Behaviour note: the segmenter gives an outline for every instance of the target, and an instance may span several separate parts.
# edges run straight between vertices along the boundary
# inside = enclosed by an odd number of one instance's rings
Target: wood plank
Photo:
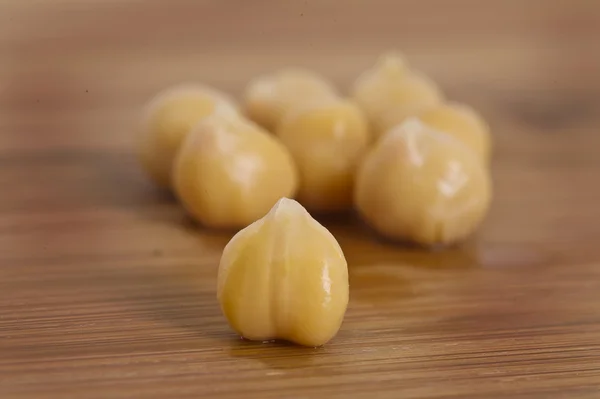
[[[395,398],[600,398],[600,206],[600,135],[600,3],[592,0],[510,0],[487,2],[477,0],[267,1],[140,1],[0,0],[0,397],[9,399],[180,398],[282,398],[360,397]],[[290,345],[247,343],[235,336],[220,313],[215,294],[216,265],[231,234],[211,231],[190,223],[174,199],[156,191],[139,170],[132,153],[131,130],[143,102],[157,90],[179,81],[201,80],[238,95],[250,77],[286,65],[301,65],[317,69],[343,89],[383,51],[391,48],[402,49],[414,65],[438,80],[450,98],[474,104],[492,124],[496,148],[493,166],[495,198],[491,213],[479,233],[462,246],[432,253],[384,243],[365,230],[352,214],[323,220],[342,244],[350,266],[351,300],[342,330],[329,345],[314,350]]]

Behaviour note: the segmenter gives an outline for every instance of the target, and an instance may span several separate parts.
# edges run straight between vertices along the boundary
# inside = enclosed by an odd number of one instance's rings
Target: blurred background
[[[509,119],[548,133],[591,117],[591,108],[598,109],[600,58],[600,6],[596,0],[511,0],[493,1],[471,0],[286,0],[282,1],[102,0],[1,0],[0,5],[0,138],[0,150],[58,147],[106,147],[127,148],[131,138],[127,127],[139,105],[155,92],[171,84],[193,80],[207,82],[238,95],[248,79],[260,73],[288,65],[308,66],[326,75],[343,89],[382,52],[393,48],[404,52],[412,64],[435,78],[451,98],[473,104],[491,119],[500,142],[504,134],[511,135],[504,126],[516,127]]]
[[[550,246],[581,239],[565,226],[564,214],[569,206],[592,207],[596,200],[580,190],[595,179],[594,169],[586,166],[597,164],[600,111],[600,3],[595,0],[513,0],[493,1],[471,0],[288,0],[284,1],[100,0],[0,0],[0,154],[6,163],[27,159],[41,168],[21,168],[5,177],[5,184],[24,179],[35,184],[17,186],[3,193],[5,211],[41,206],[47,209],[88,206],[139,205],[153,201],[139,187],[151,189],[131,155],[134,125],[140,108],[154,93],[172,84],[199,80],[239,96],[250,77],[288,65],[312,68],[335,82],[344,92],[363,69],[370,67],[380,54],[391,49],[402,50],[411,64],[436,80],[451,99],[475,106],[491,124],[495,140],[494,175],[497,198],[484,237],[489,241],[520,242],[548,240]],[[572,214],[568,220],[591,233],[593,227],[581,222],[594,215]],[[556,206],[534,207],[552,197]],[[510,217],[513,224],[495,223]]]

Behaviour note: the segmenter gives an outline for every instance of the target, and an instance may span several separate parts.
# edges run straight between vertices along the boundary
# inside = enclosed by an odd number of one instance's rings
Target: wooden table
[[[422,0],[418,2],[385,0],[245,1],[71,1],[2,0],[0,4],[0,391],[1,399],[40,398],[282,398],[600,398],[600,3],[593,0]],[[412,64],[438,80],[450,98],[477,106],[493,126],[496,148],[493,169],[496,195],[491,213],[478,235],[459,248],[430,253],[381,243],[348,218],[324,220],[344,248],[350,268],[351,300],[342,331],[329,345],[318,349],[243,342],[230,331],[214,297],[217,262],[229,235],[206,230],[190,224],[174,200],[157,192],[141,173],[132,155],[132,129],[140,105],[156,91],[179,81],[200,80],[237,94],[251,76],[286,65],[302,65],[320,71],[344,89],[379,53],[394,46],[404,51]]]

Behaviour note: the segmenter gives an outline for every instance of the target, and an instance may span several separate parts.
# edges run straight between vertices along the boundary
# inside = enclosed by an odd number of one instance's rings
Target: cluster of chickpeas
[[[473,233],[485,217],[491,200],[491,185],[488,165],[491,151],[489,128],[483,119],[469,106],[447,101],[436,83],[410,66],[400,54],[387,53],[356,79],[349,97],[342,96],[330,82],[313,72],[294,67],[256,78],[248,84],[240,106],[226,94],[204,85],[174,87],[158,95],[148,106],[141,127],[140,162],[157,185],[173,190],[188,213],[206,227],[241,229],[224,250],[219,271],[218,298],[231,326],[246,338],[264,340],[279,338],[315,347],[333,338],[341,324],[348,300],[348,276],[345,258],[334,237],[310,215],[355,209],[362,220],[384,237],[426,246],[459,242]]]

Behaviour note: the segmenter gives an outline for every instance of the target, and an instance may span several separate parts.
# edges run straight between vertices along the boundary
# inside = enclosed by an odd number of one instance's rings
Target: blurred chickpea
[[[300,186],[297,198],[310,211],[322,212],[343,210],[351,208],[354,178],[358,162],[366,150],[370,140],[367,121],[359,107],[347,100],[337,99],[314,102],[288,114],[282,121],[277,130],[277,134],[290,151],[296,162],[300,175]]]
[[[139,128],[138,147],[138,157],[143,168],[156,184],[165,188],[170,188],[171,182],[171,172],[174,159],[179,148],[185,137],[198,122],[210,115],[234,116],[238,114],[236,107],[231,99],[225,94],[206,86],[189,84],[172,87],[160,93],[153,98],[146,107],[144,115]]]
[[[366,223],[382,235],[391,239],[407,241],[423,245],[449,244],[462,240],[474,232],[486,215],[491,199],[492,190],[489,173],[472,150],[453,137],[433,130],[417,119],[410,119],[385,135],[366,156],[358,172],[355,190],[355,202],[359,213]]]
[[[487,165],[489,161],[491,150],[491,141],[489,127],[480,115],[469,106],[455,103],[445,103],[428,109],[418,115],[419,119],[426,124],[434,129],[451,135],[461,141],[475,152],[483,161]]]
[[[245,91],[244,98],[245,111],[249,118],[270,131],[274,130],[284,114],[295,107],[307,102],[320,99],[333,98],[337,96],[335,88],[324,78],[310,71],[298,68],[292,68],[281,70],[271,74],[258,77],[249,83]]]
[[[297,172],[292,157],[286,147],[275,137],[253,123],[240,118],[227,118],[211,117],[200,122],[188,136],[182,146],[176,158],[173,173],[173,180],[175,191],[181,202],[190,215],[205,226],[217,228],[241,228],[264,216],[280,197],[293,197],[297,189],[298,181]]]
[[[358,77],[353,87],[353,97],[366,113],[369,120],[372,125],[376,137],[380,137],[388,130],[424,109],[440,103],[443,98],[443,94],[433,80],[421,73],[410,69],[402,56],[396,53],[387,53],[380,57],[376,65]]]

